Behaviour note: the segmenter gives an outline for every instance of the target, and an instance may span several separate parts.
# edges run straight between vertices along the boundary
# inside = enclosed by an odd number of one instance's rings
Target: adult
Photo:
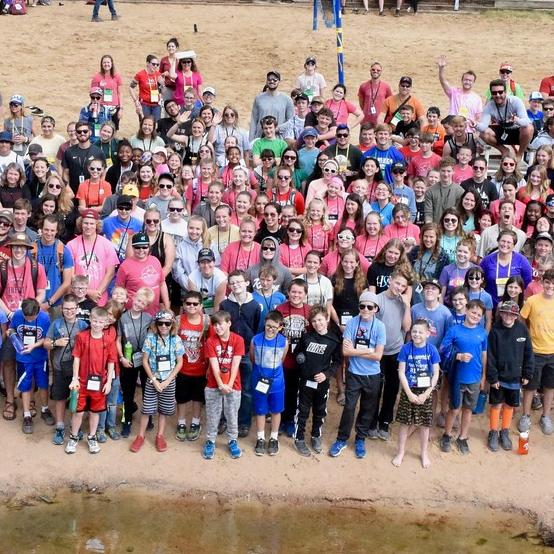
[[[25,171],[23,157],[14,151],[14,140],[10,131],[2,131],[0,134],[0,175],[2,175],[8,165],[12,163],[16,164],[20,167],[24,175]]]
[[[182,149],[181,144],[171,139],[167,135],[168,131],[178,122],[177,119],[180,113],[180,108],[176,101],[172,98],[171,98],[164,101],[164,110],[167,115],[167,117],[160,118],[157,122],[157,133],[160,138],[162,138],[167,146],[178,152]],[[181,125],[178,126],[176,134],[180,135],[187,134],[185,127]]]
[[[255,97],[251,113],[249,138],[251,142],[256,138],[262,136],[262,119],[269,115],[275,118],[277,127],[292,118],[294,114],[294,106],[291,98],[287,95],[277,90],[281,79],[280,73],[275,70],[271,70],[266,75],[266,90]]]
[[[150,242],[151,249],[150,253],[160,261],[166,278],[170,276],[175,259],[175,243],[170,234],[166,233],[161,230],[161,216],[157,207],[153,206],[146,209],[144,215],[144,228]]]
[[[69,147],[77,145],[79,141],[78,142],[76,131],[76,122],[72,121],[67,124],[66,129],[68,140],[61,145],[56,155],[56,166],[59,173],[62,174],[62,162],[65,152]]]
[[[142,222],[131,215],[133,207],[133,198],[130,196],[120,195],[117,200],[116,209],[118,215],[111,215],[103,220],[102,225],[102,230],[103,234],[112,244],[117,254],[119,261],[122,262],[125,258],[126,251],[129,240],[132,236],[142,230]]]
[[[170,68],[176,65],[177,61],[176,54],[179,47],[179,42],[177,38],[173,37],[166,42],[167,56],[163,56],[160,61],[159,71],[164,80],[164,86],[162,94],[165,101],[167,101],[173,98],[175,91],[175,80],[170,75]]]
[[[104,0],[95,0],[94,3],[92,16],[91,21],[94,22],[102,22],[102,20],[99,16],[99,10]],[[108,8],[110,12],[112,21],[116,21],[119,19],[114,5],[114,0],[107,0]]]
[[[236,108],[230,105],[226,105],[221,112],[216,114],[207,139],[213,144],[216,156],[216,164],[222,168],[225,164],[225,157],[228,150],[225,147],[225,141],[228,137],[233,136],[237,138],[237,146],[240,150],[241,155],[246,159],[250,150],[250,143],[248,139],[248,132],[239,126],[239,114]]]
[[[156,194],[145,202],[147,208],[154,206],[158,207],[162,220],[167,217],[169,203],[174,196],[173,194],[174,190],[174,176],[170,173],[163,173],[158,177]]]
[[[4,121],[4,130],[11,133],[13,141],[13,151],[21,156],[26,154],[28,146],[35,134],[34,127],[33,117],[25,113],[24,97],[19,94],[15,94],[10,98],[9,107],[9,115]]]
[[[505,85],[508,96],[514,96],[518,98],[523,102],[525,102],[525,95],[521,85],[516,82],[512,77],[513,71],[513,65],[509,62],[502,62],[499,68],[499,76],[498,80],[501,80]],[[490,101],[491,98],[491,93],[490,89],[485,92],[485,98]]]
[[[54,164],[56,160],[56,156],[58,151],[65,141],[65,138],[61,135],[55,132],[55,119],[51,116],[44,116],[41,120],[41,133],[33,138],[29,144],[29,148],[33,145],[40,145],[42,149],[42,155],[48,160],[49,164]]]
[[[202,76],[198,70],[194,56],[177,59],[176,64],[172,64],[169,69],[169,77],[175,81],[175,89],[173,97],[179,106],[184,106],[184,96],[187,91],[192,89],[197,100],[201,101],[200,86],[203,81]]]
[[[305,61],[304,66],[304,72],[298,76],[293,87],[301,91],[308,97],[309,101],[315,96],[320,96],[324,97],[327,85],[323,76],[317,70],[317,63],[316,58],[312,56],[308,56]]]
[[[376,61],[370,65],[370,79],[360,85],[358,92],[358,98],[359,104],[363,112],[364,116],[362,123],[370,123],[376,126],[379,114],[382,110],[384,101],[393,94],[390,85],[381,79],[381,75],[383,70],[382,65]]]
[[[30,200],[32,198],[30,190],[25,181],[25,174],[22,168],[16,163],[9,163],[0,174],[0,205],[4,208],[12,209],[16,201],[24,198]]]
[[[517,161],[521,160],[534,134],[534,127],[527,114],[525,106],[522,100],[515,96],[507,94],[506,83],[500,79],[490,81],[489,88],[492,98],[486,103],[480,120],[475,127],[484,141],[488,144],[497,148],[503,156],[509,155],[510,151],[507,146],[518,147],[516,153]]]
[[[544,100],[550,100],[554,101],[554,75],[550,75],[552,76],[547,76],[542,79],[539,86],[539,90],[542,95]]]
[[[102,105],[110,107],[112,115],[112,120],[118,130],[122,115],[123,105],[122,90],[122,79],[120,74],[116,71],[112,55],[106,54],[101,57],[99,71],[92,77],[90,85],[91,89],[94,87],[101,90],[102,97],[101,101]]]
[[[299,216],[304,213],[305,204],[304,199],[300,193],[292,185],[292,172],[290,168],[284,166],[280,166],[275,177],[276,186],[268,190],[267,193],[269,200],[276,204],[278,204],[282,207],[286,205],[294,205],[296,212]]]
[[[227,276],[218,268],[215,265],[216,260],[214,252],[208,248],[203,248],[198,252],[197,263],[197,268],[192,271],[187,277],[186,291],[198,291],[202,297],[202,307],[206,315],[211,315],[217,311],[222,300],[225,298],[227,286]]]
[[[135,135],[131,136],[130,141],[133,149],[138,148],[144,153],[149,152],[153,153],[156,148],[161,147],[165,147],[165,141],[160,137],[158,137],[155,127],[156,123],[154,116],[147,115],[149,116],[144,116],[140,122],[138,131]]]
[[[399,92],[386,98],[379,113],[377,123],[387,123],[394,127],[401,120],[399,112],[401,107],[405,105],[409,105],[413,107],[412,121],[419,121],[421,127],[426,123],[424,106],[416,97],[412,96],[412,78],[408,76],[402,76],[399,82]]]
[[[461,186],[465,191],[472,189],[481,199],[483,209],[487,209],[492,202],[498,199],[498,191],[496,187],[488,177],[487,170],[489,166],[485,157],[480,156],[474,159],[472,167],[473,171],[473,176],[469,179],[462,181]]]
[[[439,171],[440,175],[439,182],[430,188],[425,192],[425,222],[438,222],[446,209],[455,207],[463,193],[464,189],[453,182],[453,174],[455,163],[452,158],[447,158],[442,160]]]
[[[332,90],[332,97],[324,103],[326,108],[330,109],[337,124],[349,125],[348,119],[351,114],[356,118],[349,126],[353,128],[360,124],[364,117],[362,110],[354,104],[347,100],[346,99],[346,87],[340,83],[334,86]]]
[[[361,150],[355,146],[349,143],[350,131],[348,125],[344,124],[337,125],[335,137],[336,141],[335,145],[327,147],[324,151],[329,157],[333,157],[338,162],[340,175],[348,182],[351,182],[355,177],[360,167],[362,156]]]
[[[150,115],[156,121],[161,117],[161,112],[159,86],[163,86],[163,79],[160,74],[159,69],[159,62],[157,56],[150,54],[146,57],[146,68],[136,73],[130,84],[129,90],[132,100],[135,105],[135,109],[140,121],[144,117]]]
[[[126,308],[131,310],[134,296],[141,287],[148,287],[154,292],[154,299],[146,309],[147,313],[153,315],[161,309],[170,307],[168,290],[160,261],[151,254],[149,238],[145,233],[140,232],[134,234],[131,240],[131,254],[125,258],[118,270],[115,285],[126,289],[128,298]]]
[[[167,214],[168,214],[166,218],[162,220],[161,227],[163,232],[169,234],[173,239],[176,246],[177,246],[183,238],[187,236],[187,217],[184,200],[179,197],[172,197],[168,203]]]
[[[102,89],[98,87],[92,87],[89,92],[89,96],[90,102],[81,108],[78,119],[87,122],[91,130],[92,137],[99,140],[101,126],[106,122],[111,122],[112,112],[112,107],[103,105],[102,102]]]

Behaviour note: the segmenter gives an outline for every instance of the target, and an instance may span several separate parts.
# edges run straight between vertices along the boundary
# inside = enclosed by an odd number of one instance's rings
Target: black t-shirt
[[[181,154],[181,156],[185,149],[184,144],[176,142],[168,138],[167,135],[169,129],[175,125],[176,121],[169,117],[159,119],[157,126],[157,133],[165,142],[167,146],[171,147],[174,151]],[[191,129],[191,120],[179,125],[176,131],[176,135],[183,136],[190,135]]]
[[[394,270],[394,266],[388,266],[383,263],[374,262],[368,270],[367,277],[368,282],[369,286],[376,286],[376,294],[383,292],[388,289],[389,282],[390,276]]]
[[[344,149],[339,148],[337,145],[332,145],[325,149],[324,151],[330,158],[334,158],[339,155],[345,156],[349,159],[348,169],[356,174],[346,180],[349,182],[357,177],[358,171],[360,168],[360,164],[362,156],[362,153],[360,149],[350,144],[349,147]]]
[[[285,228],[281,227],[275,232],[271,232],[264,226],[258,230],[254,238],[254,242],[261,243],[266,237],[272,237],[276,239],[279,243],[282,243],[285,236],[286,232]]]
[[[105,161],[105,155],[99,147],[92,145],[88,148],[84,149],[79,147],[79,145],[73,145],[65,151],[62,161],[63,168],[69,170],[69,185],[75,194],[81,181],[80,176],[83,181],[89,178],[90,175],[86,166],[89,161],[96,158]]]
[[[81,320],[85,321],[88,324],[90,324],[90,314],[92,310],[97,304],[89,298],[85,298],[84,300],[78,303],[76,317]]]
[[[359,312],[359,306],[358,308],[359,299],[354,287],[354,278],[344,278],[344,287],[340,294],[334,294],[333,301],[333,306],[340,320],[342,315],[350,315],[354,318]],[[334,288],[336,285],[336,278],[333,276],[331,280]]]
[[[486,209],[488,208],[490,203],[499,198],[498,192],[495,185],[487,178],[481,183],[476,183],[473,178],[465,180],[461,184],[462,188],[466,191],[470,189],[474,189],[480,196],[483,204],[483,208]]]
[[[400,121],[396,126],[395,130],[395,134],[400,136],[405,137],[408,131],[413,128],[419,130],[419,122],[415,121],[411,121],[407,123],[403,122],[405,121]]]

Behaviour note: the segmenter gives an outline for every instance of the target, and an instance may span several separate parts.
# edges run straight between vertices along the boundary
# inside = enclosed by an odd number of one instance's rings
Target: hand
[[[191,111],[184,111],[177,117],[177,121],[180,123],[184,123],[189,119]]]
[[[104,386],[103,385],[102,391],[105,396],[109,395],[112,385],[110,380],[108,380]]]
[[[97,303],[102,295],[100,292],[100,291],[92,289],[92,290],[87,291],[87,296],[92,300]]]
[[[499,382],[489,385],[493,388],[498,389],[500,388],[500,383]],[[526,384],[525,382],[524,384]]]
[[[30,344],[23,347],[21,354],[30,354],[35,347],[35,344]]]
[[[68,345],[69,341],[69,337],[62,337],[57,339],[56,340],[56,347],[65,347]]]
[[[41,311],[45,311],[46,312],[48,311],[50,307],[47,302],[43,302],[45,303],[41,303],[40,306]]]
[[[419,404],[423,405],[427,400],[429,398],[429,394],[425,392],[426,393],[420,393],[422,394],[418,395]]]
[[[130,361],[125,358],[121,358],[120,361],[120,365],[125,368],[133,368],[133,365]]]
[[[464,362],[466,363],[470,362],[473,356],[469,353],[458,353],[457,356],[458,361]]]
[[[24,135],[16,134],[14,135],[13,135],[12,139],[15,144],[21,144],[25,142],[26,141],[26,137]]]
[[[317,383],[321,383],[325,381],[326,379],[325,373],[321,372],[315,375],[314,374],[314,379]]]
[[[69,386],[70,390],[79,390],[80,388],[80,384],[78,379],[74,378],[73,378]]]
[[[135,105],[135,111],[140,118],[144,117],[143,112],[143,110],[141,104],[137,102]]]
[[[410,402],[415,404],[419,404],[419,396],[415,395],[415,394],[411,392],[407,395]]]
[[[214,125],[218,125],[223,119],[222,113],[220,112],[216,112],[213,117],[213,121],[212,124]]]
[[[522,379],[522,383],[523,385],[527,385],[529,383],[529,379]]]
[[[437,66],[440,68],[438,69],[443,69],[445,68],[447,64],[446,57],[445,55],[442,55],[438,57],[437,62]]]
[[[161,393],[164,390],[161,385],[162,385],[156,378],[152,378],[152,383],[154,387],[157,391]]]

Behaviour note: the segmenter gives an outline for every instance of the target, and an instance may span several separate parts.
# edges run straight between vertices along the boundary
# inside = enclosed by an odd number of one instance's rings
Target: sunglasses
[[[375,309],[375,305],[371,304],[365,304],[361,303],[360,305],[359,303],[359,309],[361,310],[368,309],[366,310],[372,311]]]
[[[185,304],[187,306],[196,306],[194,307],[201,305],[199,304],[201,303],[197,302],[186,301]]]
[[[510,74],[513,72],[510,70],[504,69],[499,71],[502,74]]]
[[[473,169],[476,170],[480,170],[484,171],[486,168],[486,166],[483,166],[473,165]]]
[[[267,246],[263,246],[262,249],[262,251],[276,251],[276,248],[274,247]]]
[[[101,96],[94,95],[94,96],[89,97],[94,100],[100,100],[101,98]]]
[[[458,221],[458,219],[456,218],[444,218],[443,221],[445,223],[457,223]]]
[[[468,275],[468,280],[471,281],[479,281],[483,278],[479,275],[470,275],[469,277]]]
[[[281,181],[286,181],[290,179],[290,176],[286,175],[281,175],[277,176],[277,179]]]
[[[274,160],[274,157],[262,157],[261,160],[264,161],[270,161]]]
[[[159,321],[155,324],[159,327],[163,327],[162,326],[166,327],[170,327],[172,326],[172,322],[163,321]]]
[[[161,65],[158,63],[160,62],[150,62],[151,65],[156,67],[157,66]]]
[[[10,102],[9,105],[11,107],[18,107],[22,105],[16,102]]]
[[[173,185],[171,184],[159,184],[158,187],[160,189],[169,189],[173,188]]]
[[[231,112],[227,112],[223,115],[226,117],[235,117],[235,113]]]
[[[336,136],[338,138],[345,138],[349,137],[349,134],[347,133],[337,133]]]
[[[338,239],[343,240],[355,240],[353,239],[355,238],[348,234],[346,235],[342,234],[338,234],[337,237]]]
[[[131,211],[132,208],[133,207],[125,205],[127,206],[118,206],[117,209],[123,211]]]
[[[148,250],[149,248],[149,246],[133,245],[132,248],[138,250]]]
[[[175,212],[179,213],[183,212],[184,208],[170,207],[169,206],[168,211],[171,212],[175,213]]]
[[[554,111],[554,107],[547,106],[549,107],[544,106],[543,109],[543,110],[548,111]]]
[[[393,172],[391,173],[396,174],[404,174],[405,171],[402,169],[395,169],[391,171]]]
[[[286,155],[282,157],[286,160],[296,160],[297,158],[296,156],[290,155]]]
[[[89,133],[91,131],[88,129],[83,129],[79,130],[76,130],[75,133],[79,135],[85,135]]]
[[[323,172],[324,171],[326,173],[336,174],[337,172],[338,171],[334,169],[324,168]]]
[[[186,64],[192,64],[192,60],[183,60],[183,63]]]
[[[407,84],[400,84],[400,88],[411,88],[411,85]]]
[[[508,167],[514,167],[515,165],[515,163],[513,162],[502,162],[502,165]]]
[[[48,185],[49,190],[50,189],[61,190],[61,185],[50,184],[52,185]]]
[[[159,224],[160,220],[158,219],[145,219],[145,223],[148,224]]]
[[[504,94],[506,92],[503,90],[494,90],[496,91],[491,91],[491,95],[494,96],[500,96]]]
[[[300,228],[293,228],[289,227],[288,230],[289,233],[296,233],[300,234],[304,231]]]
[[[101,167],[89,167],[89,171],[92,172],[100,172],[104,169]]]
[[[11,227],[11,223],[4,221],[0,221],[0,226],[9,227]]]

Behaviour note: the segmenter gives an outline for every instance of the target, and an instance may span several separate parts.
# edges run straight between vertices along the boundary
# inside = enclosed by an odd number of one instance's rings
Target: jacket
[[[329,328],[327,334],[322,335],[313,330],[309,330],[303,334],[294,352],[297,364],[300,370],[301,378],[312,380],[317,373],[323,372],[329,380],[334,373],[334,369],[331,368],[331,362],[337,351],[341,348],[342,340],[334,330]]]
[[[186,289],[188,275],[198,267],[197,261],[198,253],[203,247],[202,238],[195,242],[191,241],[187,235],[180,242],[176,250],[176,255],[172,270],[172,274],[175,281],[179,284],[182,289]]]
[[[253,337],[257,332],[261,315],[261,306],[253,298],[251,293],[248,293],[244,303],[240,304],[232,292],[226,299],[221,302],[220,309],[230,313],[232,322],[231,331],[239,335],[243,338],[245,345],[245,351],[247,354]]]

